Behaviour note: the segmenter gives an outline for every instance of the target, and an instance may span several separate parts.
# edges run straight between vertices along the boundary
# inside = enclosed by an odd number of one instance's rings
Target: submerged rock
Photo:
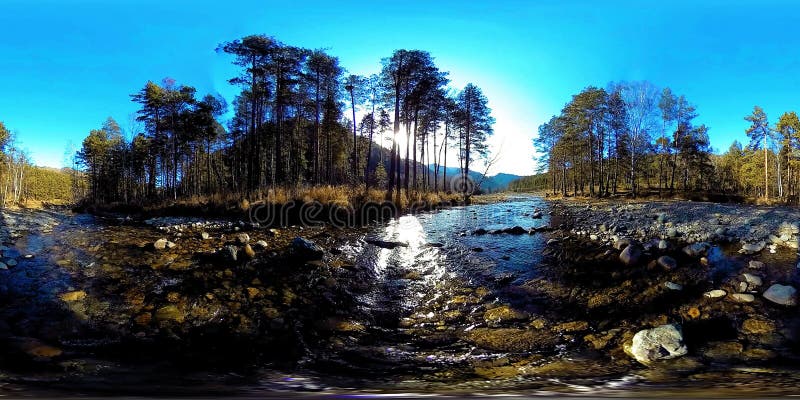
[[[773,284],[763,293],[763,297],[772,302],[781,305],[786,305],[788,306],[797,304],[797,291],[793,286],[777,284]]]
[[[639,362],[643,364],[648,365],[654,361],[675,358],[687,354],[688,350],[684,343],[680,325],[674,324],[667,324],[651,329],[643,330],[636,333],[633,338],[628,352]]]
[[[752,302],[756,299],[755,298],[752,294],[739,293],[735,293],[730,295],[730,297],[733,301],[741,303],[748,303]]]
[[[556,342],[556,337],[548,331],[533,329],[495,328],[477,328],[465,333],[464,338],[467,341],[481,348],[498,351],[523,352],[539,349],[552,348]]]
[[[691,257],[697,257],[705,255],[709,246],[707,243],[701,242],[697,242],[699,243],[694,243],[683,248],[683,252],[687,255]]]
[[[484,316],[484,320],[488,323],[500,323],[513,321],[526,320],[531,316],[523,311],[518,311],[506,305],[505,305],[485,311]]]
[[[742,245],[742,247],[739,251],[739,253],[746,254],[754,254],[760,252],[765,248],[766,244],[764,241],[761,241],[757,243],[746,243]]]

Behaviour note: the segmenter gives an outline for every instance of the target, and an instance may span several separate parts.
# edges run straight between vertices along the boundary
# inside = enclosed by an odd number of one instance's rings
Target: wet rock
[[[473,233],[473,235],[483,235],[487,234],[487,230],[483,228],[477,228]]]
[[[185,316],[179,309],[176,305],[168,305],[160,308],[156,310],[155,315],[155,319],[159,321],[172,321],[180,323],[184,322]]]
[[[5,259],[5,264],[9,267],[14,267],[18,265],[18,263],[16,259],[11,258],[6,260]]]
[[[587,331],[589,329],[589,325],[587,321],[572,321],[568,322],[565,322],[552,327],[551,330],[558,333],[571,333]]]
[[[631,356],[641,363],[647,365],[658,360],[670,359],[682,356],[688,353],[688,349],[684,343],[680,325],[674,324],[668,324],[651,329],[643,330],[636,333],[633,338],[629,348],[626,348]]]
[[[255,243],[255,246],[261,248],[261,249],[265,249],[268,247],[268,243],[267,242],[263,240],[260,240]]]
[[[716,299],[721,298],[727,295],[727,291],[719,289],[715,289],[704,293],[703,296],[707,298]]]
[[[633,266],[637,264],[640,258],[642,253],[641,249],[638,245],[634,244],[630,244],[620,253],[619,258],[622,263],[627,266]]]
[[[560,240],[555,238],[552,238],[547,241],[546,245],[550,246],[553,245],[560,243]]]
[[[516,310],[507,305],[503,305],[486,311],[483,318],[488,323],[494,323],[494,324],[528,319],[531,316],[526,312]]]
[[[0,263],[0,270],[7,270],[8,268],[8,267],[5,263],[1,262]]]
[[[464,340],[484,349],[499,351],[520,352],[524,352],[539,349],[552,349],[556,342],[556,336],[547,331],[532,329],[496,328],[476,328],[464,334]]]
[[[516,227],[506,229],[505,228],[504,233],[515,235],[519,235],[526,234],[527,230],[520,226],[514,226]]]
[[[748,264],[748,267],[752,269],[762,269],[766,266],[765,265],[763,262],[754,260],[750,260]]]
[[[409,245],[406,243],[394,241],[386,241],[382,240],[366,239],[365,242],[373,245],[380,248],[387,249],[394,249],[398,247],[406,247]]]
[[[756,298],[751,294],[739,293],[735,293],[728,296],[730,297],[732,301],[740,303],[749,303],[753,302]]]
[[[730,361],[738,359],[742,356],[743,346],[740,342],[711,342],[701,354],[705,357],[717,361]]]
[[[541,219],[543,215],[542,212],[538,211],[534,213],[533,213],[531,217],[531,218],[536,219]]]
[[[744,321],[742,325],[742,332],[749,334],[760,335],[765,334],[769,334],[774,332],[776,328],[774,323],[770,321],[762,319],[753,318],[749,318]]]
[[[324,254],[324,249],[312,241],[301,237],[295,237],[291,243],[290,251],[294,257],[304,260],[304,261],[321,260]]]
[[[664,286],[668,289],[670,290],[679,291],[683,290],[683,286],[679,284],[673,282],[667,281],[669,282],[665,282]]]
[[[471,251],[476,252],[483,252],[483,248],[479,247],[475,247],[471,249]]]
[[[163,250],[167,248],[173,248],[177,245],[175,243],[171,242],[164,238],[160,238],[153,243],[153,247],[157,250]]]
[[[673,258],[669,256],[662,256],[657,259],[657,261],[658,265],[667,271],[670,271],[676,269],[678,265],[676,260]]]
[[[657,246],[659,250],[664,250],[668,249],[669,245],[669,243],[665,240],[662,239],[661,241],[660,239]]]
[[[85,291],[70,291],[72,292],[68,292],[60,294],[59,297],[62,301],[69,302],[79,301],[85,299],[87,295]]]
[[[793,286],[777,284],[773,284],[763,293],[763,297],[772,302],[781,305],[793,306],[797,304],[797,291]]]

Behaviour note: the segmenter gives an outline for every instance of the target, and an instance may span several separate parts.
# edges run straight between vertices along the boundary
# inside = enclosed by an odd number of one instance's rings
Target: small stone
[[[773,284],[763,293],[763,297],[772,302],[781,305],[793,306],[797,304],[797,291],[793,286],[777,284]]]
[[[748,267],[752,269],[762,269],[766,266],[765,265],[763,262],[754,260],[750,260],[752,261],[749,261]]]
[[[683,252],[687,255],[691,257],[698,257],[703,255],[706,253],[708,246],[705,242],[699,242],[698,243],[694,243],[683,248]]]
[[[249,243],[250,239],[249,235],[245,233],[241,233],[236,236],[236,239],[239,244],[244,244]]]
[[[231,245],[227,245],[229,246],[225,246],[221,252],[221,254],[225,257],[229,258],[230,261],[238,261],[238,254],[239,250],[237,246]]]
[[[671,228],[667,229],[667,237],[672,238],[674,238],[678,236],[678,232],[676,228]]]
[[[0,270],[7,270],[8,268],[8,266],[4,263],[0,262]]]
[[[727,295],[727,291],[719,289],[715,289],[704,293],[703,297],[714,299],[721,298]]]
[[[260,240],[256,242],[255,245],[260,248],[265,249],[268,247],[268,243],[267,242],[263,240]]]
[[[251,259],[255,258],[256,254],[255,252],[250,245],[251,244],[245,244],[243,247],[243,249],[244,253],[247,258]]]
[[[201,238],[202,240],[206,240],[210,239],[210,237],[209,233],[205,232],[201,232]]]
[[[6,260],[5,263],[8,267],[14,267],[18,265],[18,263],[16,259],[11,258]]]
[[[161,239],[156,240],[153,245],[156,250],[163,250],[169,247],[170,248],[174,247],[175,244],[171,242],[164,238],[159,238]],[[170,243],[172,243],[172,246],[170,246]]]
[[[766,243],[763,241],[756,243],[747,243],[743,244],[741,250],[740,248],[739,253],[746,254],[754,254],[762,251],[766,247]]]
[[[678,267],[677,266],[677,261],[673,258],[669,256],[662,256],[658,258],[657,262],[659,266],[668,271],[673,270]]]
[[[763,283],[761,277],[749,273],[745,273],[742,275],[748,285],[749,290],[753,290],[758,287],[760,287]]]
[[[660,250],[664,250],[668,249],[669,245],[669,244],[665,239],[664,241],[663,239],[658,242],[658,249]]]
[[[736,293],[735,294],[731,294],[730,297],[733,301],[741,303],[748,303],[752,302],[756,299],[755,298],[752,294]]]
[[[683,290],[683,286],[679,284],[672,282],[669,281],[664,284],[664,286],[668,289],[676,291],[680,291]]]

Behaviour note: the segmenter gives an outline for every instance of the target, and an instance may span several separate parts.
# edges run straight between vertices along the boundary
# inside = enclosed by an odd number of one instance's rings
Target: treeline
[[[428,51],[400,50],[381,60],[381,72],[370,76],[347,75],[337,58],[323,51],[290,46],[268,36],[254,35],[218,45],[217,53],[230,56],[240,72],[228,81],[242,90],[229,105],[218,95],[206,95],[198,100],[195,88],[166,79],[160,84],[149,82],[130,98],[141,106],[128,135],[123,135],[120,126],[111,118],[87,136],[77,156],[90,178],[90,200],[97,203],[119,202],[140,203],[225,193],[253,199],[266,198],[272,189],[318,185],[349,185],[386,189],[388,196],[442,190],[445,186],[448,148],[456,150],[457,159],[448,161],[459,166],[465,177],[475,159],[487,156],[486,138],[491,135],[493,122],[485,95],[471,83],[458,92],[448,86],[447,73],[439,69]]]
[[[737,142],[723,156],[712,153],[707,126],[695,122],[698,115],[695,107],[682,95],[676,95],[669,87],[660,89],[648,82],[610,83],[606,89],[589,87],[574,96],[561,112],[540,126],[533,143],[540,157],[538,163],[541,175],[516,182],[511,187],[517,190],[547,188],[554,193],[599,196],[612,195],[622,191],[635,197],[645,191],[662,196],[679,192],[700,191],[755,196],[770,193],[779,197],[794,196],[800,183],[798,167],[800,139],[796,113],[785,113],[775,126],[770,126],[763,111],[758,107],[746,118],[752,125],[746,132],[752,141],[744,148]],[[761,171],[761,180],[757,178],[756,171]]]
[[[1,120],[0,123],[0,198],[2,207],[12,204],[24,204],[29,201],[35,201],[57,203],[70,203],[86,194],[85,185],[80,173],[69,168],[55,169],[35,166],[31,164],[27,154],[15,145],[13,135]]]

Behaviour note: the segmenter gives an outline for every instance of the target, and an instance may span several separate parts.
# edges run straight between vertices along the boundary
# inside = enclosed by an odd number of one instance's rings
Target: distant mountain
[[[520,178],[518,175],[503,173],[499,173],[492,176],[487,176],[482,182],[480,188],[483,192],[497,192],[507,190],[509,183]],[[451,181],[453,177],[459,176],[461,172],[460,168],[456,167],[447,167],[447,175],[448,181]],[[470,177],[476,184],[482,181],[482,172],[472,171],[468,172]],[[430,164],[429,169],[434,172],[434,166]],[[440,166],[440,176],[444,173],[442,168]]]

